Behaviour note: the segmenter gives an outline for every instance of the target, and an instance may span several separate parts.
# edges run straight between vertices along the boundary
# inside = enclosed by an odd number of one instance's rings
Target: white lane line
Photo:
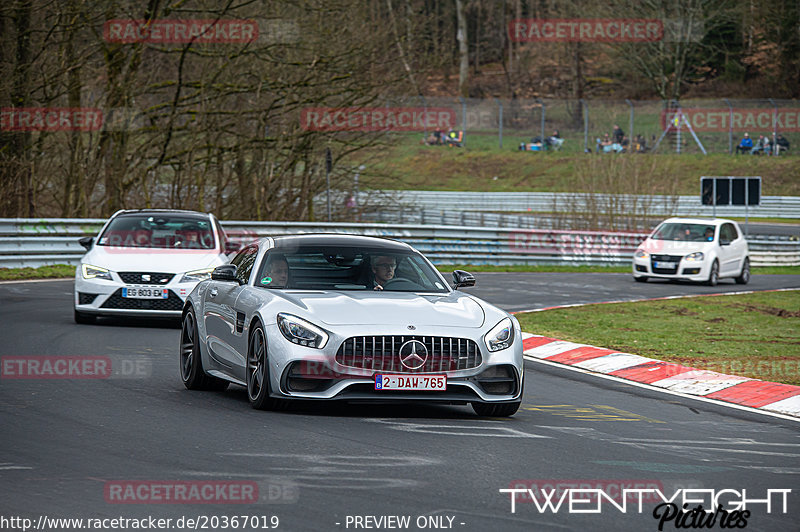
[[[588,375],[653,391],[721,406],[795,422],[800,424],[800,418],[759,409],[693,395],[671,390],[668,390],[610,375],[601,374],[581,368],[558,363],[525,355],[524,358],[527,360]]]

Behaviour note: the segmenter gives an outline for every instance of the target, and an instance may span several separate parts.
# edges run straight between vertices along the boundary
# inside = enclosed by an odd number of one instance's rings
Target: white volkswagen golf
[[[734,278],[737,283],[744,284],[748,283],[750,278],[750,265],[748,244],[741,230],[735,221],[724,219],[681,218],[670,218],[661,223],[639,246],[633,257],[633,276],[636,281],[645,282],[649,279],[676,279],[703,282],[712,286],[716,285],[721,278]]]
[[[184,301],[200,280],[208,279],[213,268],[227,262],[226,253],[237,250],[239,246],[228,240],[218,221],[212,214],[177,210],[123,210],[116,213],[109,219],[96,237],[86,237],[79,240],[87,250],[76,270],[74,293],[74,318],[77,323],[92,323],[97,316],[116,315],[155,317],[180,317]]]

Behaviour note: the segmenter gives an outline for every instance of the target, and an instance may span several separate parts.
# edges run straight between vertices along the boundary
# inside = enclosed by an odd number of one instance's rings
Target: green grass
[[[5,281],[12,280],[45,279],[50,278],[73,278],[75,274],[75,265],[70,265],[60,264],[33,268],[28,267],[24,268],[0,268],[0,279]]]
[[[550,192],[585,192],[575,180],[576,167],[588,158],[601,156],[566,151],[539,153],[517,151],[517,144],[526,139],[521,136],[504,137],[504,147],[499,149],[496,136],[476,134],[470,136],[466,148],[451,148],[440,146],[424,146],[419,142],[423,135],[414,133],[391,135],[389,146],[373,150],[367,155],[360,153],[357,160],[347,161],[352,164],[366,164],[367,170],[361,174],[361,187],[375,189],[516,192],[521,191]],[[800,181],[796,177],[800,172],[800,155],[773,157],[731,156],[726,153],[690,154],[659,153],[647,154],[602,155],[607,158],[635,157],[653,164],[652,174],[661,182],[675,182],[676,186],[669,189],[680,195],[699,194],[701,175],[762,176],[763,195],[800,196]],[[572,139],[572,146],[579,141]]]
[[[672,300],[592,305],[516,315],[524,331],[569,341],[584,343],[682,364],[687,366],[800,386],[800,292],[786,291],[730,296],[710,296]]]

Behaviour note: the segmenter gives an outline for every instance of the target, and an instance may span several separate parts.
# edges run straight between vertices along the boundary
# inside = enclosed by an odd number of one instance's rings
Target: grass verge
[[[0,268],[0,281],[17,280],[42,279],[53,278],[72,278],[75,274],[75,265],[70,265],[61,264],[44,266],[36,268],[27,267],[23,268]]]
[[[570,341],[589,344],[694,367],[769,381],[800,385],[800,294],[794,291],[727,296],[708,296],[684,299],[596,305],[516,315],[524,331]]]

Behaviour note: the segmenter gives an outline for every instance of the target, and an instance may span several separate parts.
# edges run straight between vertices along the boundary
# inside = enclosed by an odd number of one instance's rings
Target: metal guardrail
[[[344,233],[388,237],[406,242],[417,248],[437,264],[491,264],[502,265],[525,264],[614,265],[629,264],[632,254],[646,234],[640,233],[573,231],[402,224],[285,222],[226,221],[221,223],[232,240],[246,242],[267,235],[303,233]],[[0,219],[0,267],[34,267],[49,264],[77,264],[85,251],[77,242],[78,237],[95,235],[105,220],[98,219]],[[800,241],[769,239],[749,240],[752,265],[800,265]]]
[[[461,192],[408,190],[404,191],[382,191],[378,197],[393,197],[398,202],[416,209],[456,211],[509,212],[554,212],[574,208],[579,208],[589,202],[601,213],[605,206],[613,205],[617,212],[623,213],[634,208],[637,215],[645,214],[655,216],[693,216],[710,217],[714,211],[711,206],[702,205],[699,195],[685,196],[652,195],[648,196],[569,193],[523,192]],[[759,206],[749,206],[746,211],[745,206],[716,206],[716,217],[759,217],[782,218],[800,218],[800,197],[790,196],[762,196]],[[377,196],[374,191],[370,197],[363,191],[359,196],[359,205]]]

